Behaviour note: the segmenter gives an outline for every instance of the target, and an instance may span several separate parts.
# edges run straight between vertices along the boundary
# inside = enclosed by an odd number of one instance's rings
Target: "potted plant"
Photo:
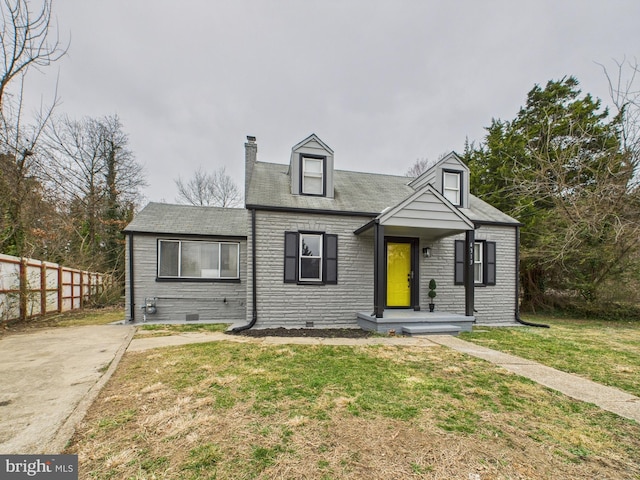
[[[431,279],[428,286],[429,290],[428,295],[430,300],[429,307],[429,311],[434,313],[435,305],[432,300],[436,297],[436,287],[437,287],[435,279]]]

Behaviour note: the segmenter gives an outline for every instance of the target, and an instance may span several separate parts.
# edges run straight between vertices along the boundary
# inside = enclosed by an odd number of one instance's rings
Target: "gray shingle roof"
[[[473,221],[494,223],[515,224],[521,225],[520,222],[475,196],[470,194],[469,197],[469,209],[460,209],[469,219]]]
[[[246,197],[246,204],[252,206],[300,209],[312,209],[341,212],[365,213],[375,216],[388,207],[392,208],[416,192],[407,184],[413,179],[403,176],[388,175],[334,170],[334,183],[335,199],[291,194],[291,189],[288,165],[257,162],[254,167],[250,185]],[[518,224],[519,222],[471,194],[469,208],[461,210],[470,220],[499,223]]]
[[[411,181],[408,177],[336,170],[334,174],[335,199],[301,195],[292,195],[288,170],[288,165],[257,162],[254,167],[251,184],[247,193],[247,205],[256,206],[295,209],[306,209],[366,214],[372,216],[376,216],[388,207],[393,207],[416,192],[407,184]],[[139,212],[124,230],[125,232],[188,235],[231,236],[247,237],[249,220],[247,210],[238,208],[226,208],[179,205],[152,202]],[[513,224],[519,224],[516,220],[471,194],[469,209],[461,210],[471,221]]]
[[[237,208],[226,208],[177,205],[151,202],[134,217],[133,221],[124,229],[125,232],[171,234],[182,234],[220,236],[234,236],[247,237],[248,213],[245,209]]]
[[[288,174],[288,165],[257,162],[254,167],[250,185],[246,200],[247,205],[307,209],[374,214],[381,212],[384,208],[393,206],[415,192],[407,185],[410,180],[406,177],[335,170],[334,175],[334,186],[335,198],[329,198],[291,194],[290,178]]]

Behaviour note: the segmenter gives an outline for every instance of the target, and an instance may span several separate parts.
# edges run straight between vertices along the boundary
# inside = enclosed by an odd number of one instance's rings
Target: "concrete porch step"
[[[445,324],[439,324],[435,325],[424,325],[406,326],[402,326],[401,332],[409,336],[424,335],[458,335],[462,329],[461,327],[455,325]]]
[[[365,312],[357,312],[357,322],[362,329],[382,333],[394,332],[398,334],[403,333],[407,335],[449,334],[456,335],[461,331],[471,331],[475,318],[471,316],[467,316],[445,312],[432,312],[416,311],[408,309],[389,309],[384,311],[384,316],[379,318],[372,314]]]

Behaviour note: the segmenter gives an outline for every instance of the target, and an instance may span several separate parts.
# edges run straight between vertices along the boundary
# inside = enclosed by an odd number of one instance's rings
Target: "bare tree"
[[[2,0],[0,7],[2,18],[2,29],[0,33],[0,47],[2,55],[2,72],[0,72],[0,108],[2,108],[6,89],[13,79],[20,75],[24,75],[30,66],[41,67],[47,66],[61,58],[67,52],[67,46],[63,46],[58,37],[51,38],[51,10],[52,0],[44,0],[41,9],[34,12],[30,11],[27,0]]]
[[[427,158],[418,158],[410,168],[406,171],[404,175],[412,178],[416,178],[426,171],[449,154],[449,152],[442,152],[438,157],[437,161],[431,161]]]
[[[405,172],[405,176],[413,178],[416,178],[426,171],[431,165],[431,162],[426,158],[421,158],[423,159],[418,158],[412,166]]]
[[[185,184],[181,177],[174,181],[178,191],[178,195],[176,198],[177,203],[184,203],[199,206],[211,206],[213,196],[211,187],[210,176],[200,166],[191,178]]]
[[[614,60],[615,68],[610,72],[605,65],[599,64],[608,82],[610,99],[619,118],[621,127],[620,131],[621,147],[629,156],[629,160],[635,172],[635,187],[640,181],[638,167],[640,167],[640,66],[636,60],[632,62],[624,59],[620,61]]]
[[[44,128],[50,119],[57,102],[57,96],[49,107],[43,107],[32,122],[25,121],[23,110],[24,78],[30,66],[43,67],[59,59],[66,51],[57,38],[51,41],[51,0],[45,0],[40,10],[31,13],[27,0],[0,0],[0,12],[2,27],[0,34],[0,140],[2,198],[0,205],[0,250],[18,255],[32,255],[36,250],[34,231],[45,231],[37,226],[43,222],[45,209],[43,203],[46,193],[38,176],[38,143]],[[9,85],[17,84],[11,95],[7,95]]]
[[[179,203],[201,206],[236,207],[240,206],[242,201],[242,197],[239,189],[233,180],[226,172],[226,168],[222,167],[210,174],[199,167],[191,178],[185,182],[180,178],[174,181],[178,190],[178,195],[175,200]]]
[[[43,164],[46,181],[52,188],[58,191],[64,206],[67,229],[74,231],[69,240],[79,255],[73,262],[87,268],[109,269],[116,274],[123,272],[121,230],[131,218],[132,213],[139,200],[139,190],[145,183],[141,165],[137,163],[128,146],[128,136],[123,132],[121,122],[117,116],[108,116],[100,119],[87,118],[77,121],[64,116],[51,123],[46,132],[46,150]]]

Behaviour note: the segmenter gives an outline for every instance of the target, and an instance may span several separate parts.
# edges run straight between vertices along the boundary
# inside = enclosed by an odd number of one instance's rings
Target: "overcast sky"
[[[437,159],[443,152],[463,151],[465,140],[480,141],[492,118],[513,119],[532,86],[574,74],[584,90],[608,102],[607,81],[598,62],[614,69],[613,59],[640,59],[640,0],[425,1],[325,0],[320,1],[194,0],[54,0],[53,10],[62,39],[72,38],[67,56],[41,72],[29,72],[27,94],[34,98],[50,98],[58,78],[59,112],[75,118],[119,115],[138,161],[144,165],[148,187],[143,191],[147,201],[176,201],[175,178],[189,178],[200,165],[209,172],[224,166],[239,186],[243,186],[245,136],[257,136],[259,161],[288,163],[291,147],[314,132],[334,150],[337,169],[402,174],[419,158]]]

